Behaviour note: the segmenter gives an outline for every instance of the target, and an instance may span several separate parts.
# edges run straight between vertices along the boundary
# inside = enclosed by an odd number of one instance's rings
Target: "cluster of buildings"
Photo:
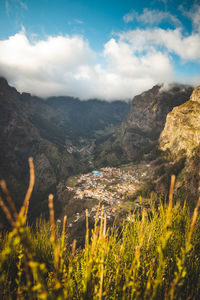
[[[133,185],[131,185],[131,182],[135,184],[135,180],[131,174],[120,169],[116,168],[106,167],[107,168],[102,168],[98,171],[94,171],[90,173],[84,174],[77,177],[76,184],[74,187],[66,186],[69,191],[74,192],[74,197],[78,199],[92,198],[102,202],[102,201],[106,202],[111,205],[120,203],[120,200],[123,200],[127,193],[133,191]]]
[[[104,210],[108,219],[109,219],[115,216],[115,207],[120,205],[127,197],[129,195],[134,193],[143,179],[147,174],[147,172],[140,172],[135,169],[125,170],[119,168],[109,167],[104,167],[97,171],[95,170],[89,173],[85,174],[75,177],[75,184],[72,186],[66,186],[67,190],[73,193],[74,200],[79,199],[77,200],[93,199],[98,200],[99,203],[104,205]],[[100,219],[101,217],[101,209],[99,210],[99,205],[98,206],[95,201],[94,205],[89,212],[89,217]],[[75,217],[73,222],[76,223],[81,217],[81,213],[76,213]],[[99,211],[98,216],[95,214]]]

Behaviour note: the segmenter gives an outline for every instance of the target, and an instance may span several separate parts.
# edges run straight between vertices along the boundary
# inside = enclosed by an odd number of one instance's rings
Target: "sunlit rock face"
[[[190,204],[195,205],[197,201],[200,194],[200,132],[200,85],[193,90],[193,91],[191,96],[188,101],[181,105],[175,108],[168,114],[163,132],[161,133],[159,141],[161,150],[168,153],[170,160],[174,162],[180,162],[183,158],[185,162],[182,170],[177,173],[176,184],[176,188],[178,192],[181,196],[183,201],[188,199]]]
[[[190,98],[190,100],[196,102],[200,102],[200,86],[197,86],[194,90]]]
[[[176,107],[168,114],[163,132],[162,132],[159,140],[160,144],[161,150],[165,151],[168,150],[175,157],[185,154],[186,156],[191,157],[196,149],[200,144],[200,85],[194,89],[190,98],[187,102],[180,106]]]

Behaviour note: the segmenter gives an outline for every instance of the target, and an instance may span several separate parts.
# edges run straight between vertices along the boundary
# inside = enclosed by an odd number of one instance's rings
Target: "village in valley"
[[[78,202],[80,207],[85,201],[89,201],[88,215],[91,220],[97,218],[97,220],[102,219],[102,208],[108,221],[114,219],[119,208],[125,204],[128,200],[141,186],[150,176],[150,166],[148,163],[144,163],[136,166],[132,164],[126,165],[119,168],[111,167],[105,167],[98,170],[94,170],[86,174],[81,174],[81,175],[69,178],[65,188],[70,194],[73,202]],[[77,222],[85,217],[85,209],[77,211],[70,219],[68,227],[73,227]],[[138,202],[133,205],[137,206]]]

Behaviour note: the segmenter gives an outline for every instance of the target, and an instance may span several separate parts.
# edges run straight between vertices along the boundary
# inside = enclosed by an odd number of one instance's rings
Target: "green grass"
[[[31,228],[27,223],[26,217],[31,189],[31,183],[22,210],[17,214],[11,213],[12,209],[6,210],[2,198],[0,203],[13,227],[12,231],[1,236],[0,247],[0,290],[1,299],[112,299],[198,299],[200,292],[200,219],[198,215],[199,201],[195,210],[192,214],[186,205],[172,204],[173,185],[172,181],[169,199],[169,204],[163,204],[160,200],[160,204],[156,209],[152,203],[148,213],[143,207],[140,213],[136,211],[129,216],[129,221],[123,220],[120,227],[116,228],[115,226],[108,228],[106,224],[106,216],[102,211],[102,218],[100,224],[96,221],[93,229],[88,228],[88,214],[86,209],[86,228],[85,245],[83,249],[76,249],[76,240],[72,245],[68,244],[65,230],[66,218],[60,228],[56,228],[54,220],[53,197],[49,196],[50,222],[38,221],[36,228]]]

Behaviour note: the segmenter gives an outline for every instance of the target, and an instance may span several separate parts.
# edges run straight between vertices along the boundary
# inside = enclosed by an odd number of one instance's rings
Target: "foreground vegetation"
[[[0,299],[113,299],[199,299],[200,291],[200,219],[198,215],[200,200],[192,214],[186,205],[173,204],[173,189],[175,178],[172,178],[168,204],[160,202],[157,208],[152,204],[149,213],[143,207],[140,212],[136,212],[128,216],[128,220],[123,221],[120,228],[106,228],[106,216],[102,211],[102,218],[100,223],[95,222],[93,230],[88,229],[88,214],[86,210],[86,225],[85,248],[76,250],[76,241],[71,245],[67,244],[66,217],[63,221],[62,229],[55,225],[54,219],[53,196],[49,196],[50,223],[38,221],[36,228],[32,229],[26,222],[30,197],[34,183],[34,172],[32,160],[29,160],[31,177],[29,188],[22,207],[18,214],[8,192],[5,183],[1,181],[1,186],[6,196],[8,205],[0,198],[0,204],[13,228],[10,233],[2,235],[0,243]]]

